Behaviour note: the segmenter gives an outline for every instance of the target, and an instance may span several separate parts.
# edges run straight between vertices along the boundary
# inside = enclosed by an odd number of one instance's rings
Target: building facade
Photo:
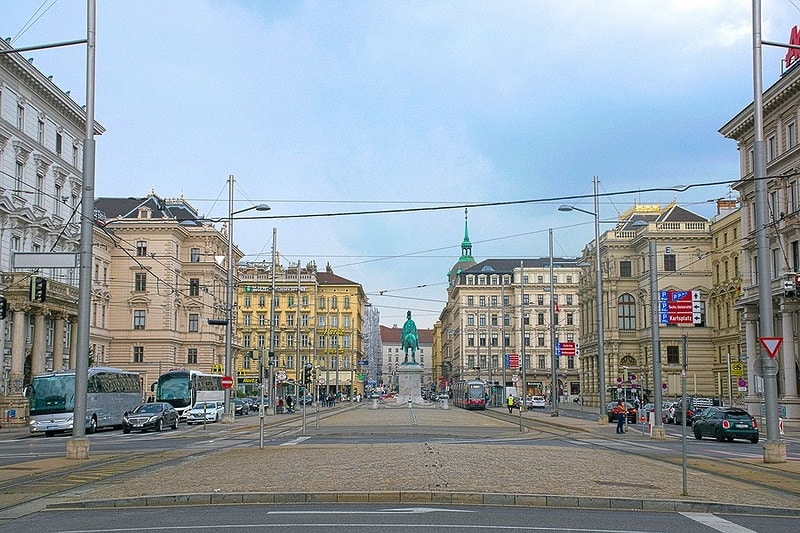
[[[26,267],[18,254],[51,252],[78,253],[80,232],[79,203],[81,197],[83,148],[86,114],[82,107],[17,52],[0,54],[0,274],[0,297],[4,299],[6,312],[0,330],[0,352],[3,364],[0,379],[0,403],[19,402],[23,387],[32,375],[46,370],[65,368],[76,354],[77,270],[73,267],[50,267],[47,258],[40,258],[44,267]],[[46,280],[46,298],[42,301],[32,301],[30,291],[31,281],[37,277]],[[9,43],[0,40],[0,50],[11,50]],[[103,134],[104,128],[95,123],[95,134]]]
[[[798,137],[800,122],[800,72],[795,61],[763,95],[763,137],[766,151],[768,212],[767,230],[769,250],[758,250],[756,239],[756,205],[754,175],[754,108],[752,104],[742,110],[720,129],[721,135],[735,141],[739,155],[739,180],[734,185],[741,198],[741,232],[739,237],[742,248],[741,265],[742,275],[741,292],[737,305],[743,317],[745,333],[741,350],[747,364],[747,394],[745,401],[751,414],[760,414],[763,401],[760,360],[765,354],[759,343],[760,317],[758,275],[756,259],[759,254],[768,253],[770,258],[770,279],[773,314],[773,334],[783,340],[776,357],[778,398],[782,418],[800,419],[800,400],[798,396],[800,356],[797,333],[800,323],[797,290],[786,290],[784,283],[793,281],[800,268],[800,145]]]
[[[507,386],[515,388],[518,395],[550,395],[554,388],[560,400],[578,399],[581,393],[579,354],[581,349],[579,335],[581,321],[578,292],[581,269],[576,258],[489,259],[476,263],[472,255],[472,248],[465,221],[465,236],[462,242],[462,255],[448,274],[447,303],[437,323],[442,364],[437,371],[442,383],[471,379],[483,380],[492,385],[492,403],[499,404],[505,396]],[[557,383],[553,383],[554,367]]]
[[[257,375],[258,367],[250,363],[273,347],[271,356],[280,397],[297,394],[304,379],[304,367],[309,364],[313,366],[314,386],[322,394],[330,393],[345,396],[363,394],[369,366],[369,352],[364,347],[375,337],[364,332],[366,327],[374,329],[374,317],[365,318],[366,298],[361,285],[335,274],[329,266],[322,272],[318,271],[315,263],[311,262],[303,267],[299,262],[284,266],[276,262],[274,274],[270,263],[242,265],[239,273],[240,283],[237,289],[237,328],[244,356],[239,358],[242,364],[238,367],[240,386]]]
[[[688,349],[688,395],[712,396],[718,392],[714,377],[714,353],[706,311],[711,285],[711,234],[709,221],[675,204],[659,205],[635,205],[621,216],[615,229],[604,232],[600,238],[601,283],[603,300],[599,307],[604,315],[604,350],[605,398],[609,400],[620,395],[652,400],[655,387],[661,387],[664,399],[675,398],[681,394],[681,373],[683,357]],[[579,296],[581,311],[581,365],[583,376],[585,403],[597,406],[599,391],[597,316],[595,251],[593,242],[583,250],[586,261],[580,281]],[[668,310],[670,294],[688,301],[688,314],[684,307],[680,312]],[[659,360],[662,382],[655,383],[654,368]],[[657,289],[653,295],[651,272],[654,267]],[[654,349],[656,335],[659,346]]]

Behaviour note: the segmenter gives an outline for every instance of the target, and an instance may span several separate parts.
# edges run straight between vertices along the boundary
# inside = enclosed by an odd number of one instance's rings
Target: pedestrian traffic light
[[[311,383],[312,381],[312,374],[313,366],[311,363],[307,363],[304,367],[304,374],[303,383],[307,385]]]
[[[5,297],[0,297],[0,320],[7,318],[8,310],[8,302]]]
[[[45,277],[36,276],[31,279],[30,294],[30,300],[34,302],[46,302],[47,281]]]

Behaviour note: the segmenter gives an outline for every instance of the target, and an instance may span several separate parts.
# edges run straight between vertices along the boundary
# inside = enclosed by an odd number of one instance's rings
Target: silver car
[[[217,422],[221,420],[224,410],[224,406],[223,402],[213,401],[207,401],[205,402],[198,402],[187,412],[187,425],[206,423],[209,422]]]

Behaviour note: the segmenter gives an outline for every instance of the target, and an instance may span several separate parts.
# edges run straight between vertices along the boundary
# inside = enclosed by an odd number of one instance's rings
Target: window
[[[193,296],[195,297],[199,296],[200,292],[200,282],[199,278],[190,278],[189,283],[189,296]]]
[[[574,325],[574,320],[573,313],[567,313],[566,316],[566,325]]]
[[[663,271],[674,272],[677,270],[676,265],[676,254],[664,254],[663,259]]]
[[[628,278],[632,277],[632,262],[629,260],[620,261],[619,267],[620,269],[620,277]]]
[[[25,106],[23,103],[19,103],[17,107],[17,128],[24,132],[25,116]]]
[[[474,307],[474,296],[467,296],[467,306],[470,307]]]
[[[545,323],[545,317],[544,313],[538,313],[537,316],[537,325],[544,325]]]
[[[61,133],[57,132],[56,135],[56,140],[55,147],[56,153],[59,157],[60,156],[62,155],[62,151],[63,137]]]
[[[140,363],[144,362],[144,346],[133,346],[132,352],[133,354],[133,363]]]
[[[566,276],[566,283],[569,284],[573,283],[573,276],[569,274],[567,275]]]
[[[195,263],[200,262],[201,253],[200,248],[191,248],[190,251],[190,262],[191,262]]]
[[[347,296],[343,298],[344,304],[344,309],[350,309],[350,305],[351,300],[349,296]]]
[[[776,136],[773,134],[768,137],[767,142],[767,160],[770,161],[776,158],[777,154],[777,145]]]
[[[486,297],[482,295],[483,296],[479,296],[479,306],[484,307],[486,306],[486,301],[487,303]]]
[[[15,189],[22,190],[22,186],[24,177],[24,163],[20,161],[16,161],[15,174]]]
[[[573,305],[573,294],[569,294],[565,295],[565,300],[567,305]]]
[[[146,287],[147,273],[135,273],[135,277],[134,290],[136,292],[146,292]]]
[[[243,313],[242,318],[243,322],[243,326],[247,327],[251,326],[252,317],[252,313]]]
[[[796,126],[795,122],[789,122],[786,127],[786,139],[787,149],[793,148],[797,143],[797,137]]]
[[[287,313],[286,316],[286,323],[287,327],[293,327],[295,323],[294,317],[295,317],[294,313]]]
[[[265,307],[265,304],[266,300],[265,295],[262,294],[258,296],[258,306],[261,307]]]
[[[467,345],[468,347],[472,347],[475,346],[475,341],[474,334],[471,333],[467,335]]]
[[[544,355],[539,355],[538,358],[538,368],[543,369],[546,367],[546,359]]]
[[[252,306],[252,299],[250,295],[246,295],[244,298],[244,307],[246,307],[248,308]]]
[[[197,364],[198,360],[198,352],[197,348],[188,348],[187,351],[187,364]]]
[[[266,315],[263,313],[259,313],[258,316],[258,326],[263,327],[267,325]]]
[[[34,202],[36,206],[43,207],[43,198],[45,185],[44,184],[44,175],[37,172],[36,180],[37,184],[37,188],[35,192]]]
[[[145,329],[145,325],[146,311],[144,310],[134,310],[133,319],[133,329],[137,330],[141,330]]]
[[[627,293],[621,295],[618,299],[618,328],[621,330],[635,330],[636,326],[636,315],[635,300],[632,295]]]
[[[37,139],[39,143],[43,145],[45,140],[45,123],[44,118],[40,116],[37,122]]]
[[[139,257],[147,256],[147,242],[145,241],[137,241],[136,244],[136,255]]]
[[[542,294],[538,294],[537,296],[536,294],[537,301],[537,305],[544,305],[544,295]]]
[[[335,296],[334,296],[330,298],[331,308],[333,309],[337,309],[338,307],[338,298]]]
[[[537,336],[537,346],[542,347],[546,346],[545,345],[545,334],[543,333],[538,333]]]
[[[287,307],[291,308],[295,307],[295,297],[292,295],[287,295]]]
[[[324,309],[325,307],[325,297],[319,297],[318,306],[319,309]]]
[[[191,314],[189,314],[188,321],[188,332],[199,332],[199,315],[194,313]]]
[[[471,313],[469,314],[467,314],[467,325],[470,326],[474,326],[475,324],[475,315]]]
[[[669,345],[665,348],[667,348],[667,364],[676,364],[674,365],[680,364],[679,346],[675,345]]]

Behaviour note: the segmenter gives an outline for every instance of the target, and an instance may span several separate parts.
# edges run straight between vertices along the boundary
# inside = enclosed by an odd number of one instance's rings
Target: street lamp
[[[227,266],[226,294],[225,367],[225,376],[232,376],[232,328],[233,288],[233,273],[234,269],[233,258],[233,227],[234,215],[252,210],[265,211],[271,210],[267,204],[260,204],[239,210],[233,211],[233,194],[234,176],[230,174],[228,179],[229,193],[228,205]],[[230,423],[234,422],[234,414],[231,402],[231,389],[227,387],[224,391],[224,409],[223,422]]]
[[[599,213],[598,180],[595,175],[594,180],[594,212],[568,205],[559,206],[558,211],[577,211],[594,216],[595,248],[595,277],[596,307],[598,334],[598,348],[597,355],[599,392],[599,415],[598,422],[602,422],[606,421],[605,388],[604,347],[604,329],[602,293],[602,274],[600,261],[601,257],[600,250],[600,237],[599,226],[600,222]]]

